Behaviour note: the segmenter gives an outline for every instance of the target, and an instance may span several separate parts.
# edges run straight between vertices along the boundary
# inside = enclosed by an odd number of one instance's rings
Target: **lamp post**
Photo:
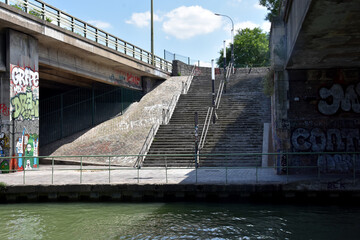
[[[154,65],[155,65],[154,60],[154,37],[153,16],[153,0],[151,0],[151,64]]]
[[[226,17],[230,19],[232,24],[231,35],[232,46],[231,47],[231,60],[233,67],[234,65],[234,23],[231,17],[229,17],[229,16],[217,13],[214,14],[217,16],[221,16]]]

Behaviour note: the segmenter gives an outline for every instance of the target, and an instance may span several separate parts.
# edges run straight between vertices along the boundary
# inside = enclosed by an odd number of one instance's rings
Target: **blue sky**
[[[258,0],[153,0],[154,4],[154,44],[155,54],[164,58],[164,49],[173,53],[188,57],[194,60],[200,60],[202,66],[206,63],[210,63],[211,59],[215,59],[219,57],[219,52],[223,45],[224,40],[230,41],[231,37],[231,22],[228,18],[215,16],[214,13],[218,13],[230,16],[234,20],[235,30],[247,27],[259,27],[268,32],[270,27],[270,23],[264,20],[267,11],[265,8],[258,5]],[[102,29],[107,32],[146,50],[151,51],[150,34],[150,14],[151,0],[43,0],[47,3],[73,16],[90,23]]]

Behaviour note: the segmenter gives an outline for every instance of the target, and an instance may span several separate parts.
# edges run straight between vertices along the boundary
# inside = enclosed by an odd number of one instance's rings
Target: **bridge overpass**
[[[84,89],[92,89],[93,94],[92,98],[93,108],[87,111],[94,111],[94,94],[97,86],[110,86],[123,89],[121,92],[122,96],[120,101],[124,101],[125,91],[132,96],[136,94],[150,90],[158,80],[165,80],[170,76],[173,64],[167,61],[83,21],[39,0],[1,0],[0,5],[0,105],[0,143],[1,156],[34,156],[38,153],[40,128],[43,120],[39,117],[45,113],[39,111],[42,99],[61,94],[75,88]],[[72,95],[75,100],[77,94],[82,95],[81,91]],[[38,165],[31,162],[32,168]],[[58,106],[64,104],[59,102]]]
[[[323,152],[325,153],[313,156],[300,155],[289,158],[285,155],[276,161],[279,166],[312,166],[310,169],[325,173],[341,173],[360,170],[360,154],[350,154],[350,152],[360,152],[360,104],[360,6],[359,1],[315,0],[283,0],[280,15],[272,24],[270,45],[272,54],[272,67],[274,71],[274,92],[272,98],[272,135],[274,151],[309,152]]]

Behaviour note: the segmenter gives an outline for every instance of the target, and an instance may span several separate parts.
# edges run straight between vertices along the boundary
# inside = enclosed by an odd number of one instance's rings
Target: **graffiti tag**
[[[340,108],[346,112],[352,111],[356,113],[360,113],[360,104],[359,100],[360,92],[360,82],[356,85],[349,85],[344,92],[343,87],[339,84],[335,84],[329,89],[324,87],[320,89],[319,94],[322,100],[319,101],[318,105],[318,109],[322,114],[327,115],[332,115],[336,113]]]
[[[317,128],[312,129],[311,131],[303,128],[299,128],[294,131],[292,135],[291,140],[292,145],[296,151],[308,151],[310,150],[314,152],[333,151],[341,151],[345,150],[350,152],[357,150],[355,149],[359,144],[360,135],[359,133],[359,129],[329,129],[326,131],[322,131],[321,129]]]
[[[121,71],[116,71],[119,73],[115,76],[114,74],[110,75],[109,79],[112,81],[117,81],[124,82],[124,81],[128,82],[128,83],[133,85],[140,86],[140,82],[141,80],[139,76],[134,75],[130,73],[126,73]]]
[[[0,104],[0,114],[4,116],[9,116],[10,112],[8,107],[4,104]]]
[[[13,115],[14,119],[17,119],[21,117],[25,120],[30,120],[34,118],[38,118],[39,116],[39,99],[34,98],[33,93],[29,90],[25,93],[21,93],[17,95],[11,99],[11,104],[14,110],[14,114]]]
[[[22,92],[25,92],[27,88],[31,88],[40,86],[39,85],[39,73],[35,71],[28,67],[24,68],[18,67],[20,66],[11,65],[11,77],[13,89],[15,94]]]

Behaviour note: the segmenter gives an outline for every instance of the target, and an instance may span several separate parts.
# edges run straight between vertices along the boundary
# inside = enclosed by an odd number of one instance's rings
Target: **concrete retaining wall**
[[[360,188],[355,186],[351,183],[336,183],[322,182],[324,183],[278,184],[257,184],[235,185],[186,185],[182,184],[152,185],[138,185],[134,184],[114,185],[56,185],[18,186],[0,187],[0,203],[23,202],[80,201],[166,201],[212,201],[221,202],[225,201],[238,202],[262,202],[266,203],[270,202],[277,203],[281,202],[286,203],[343,203],[347,204],[352,203],[358,204],[360,199]]]

